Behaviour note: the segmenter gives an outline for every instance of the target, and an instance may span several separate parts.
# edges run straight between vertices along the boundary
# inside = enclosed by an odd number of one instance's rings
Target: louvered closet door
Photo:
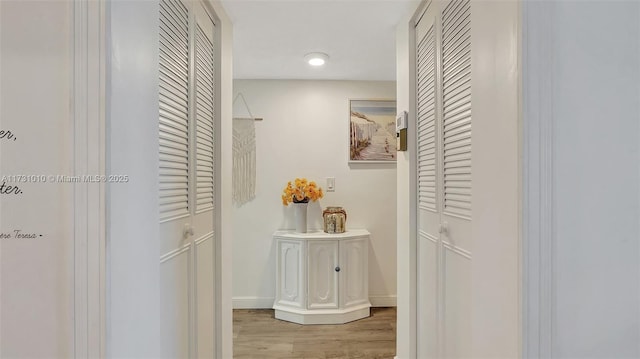
[[[160,49],[159,98],[160,102],[159,125],[160,183],[161,299],[161,352],[165,358],[211,358],[215,356],[215,288],[214,257],[215,149],[216,106],[215,25],[202,3],[177,0],[160,0]]]
[[[438,186],[438,120],[437,83],[439,83],[436,56],[436,27],[434,5],[430,7],[423,15],[416,27],[416,76],[417,150],[417,192],[418,198],[417,259],[417,330],[418,358],[438,358],[438,283],[439,241],[438,228],[440,221]]]
[[[432,2],[416,26],[416,51],[417,175],[418,217],[417,226],[418,332],[418,358],[458,358],[471,356],[471,241],[471,105],[470,0],[453,0],[440,2]]]

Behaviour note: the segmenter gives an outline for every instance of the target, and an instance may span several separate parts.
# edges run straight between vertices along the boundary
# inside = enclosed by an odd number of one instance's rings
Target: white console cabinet
[[[365,230],[352,230],[339,234],[327,234],[323,232],[301,233],[290,231],[280,231],[273,233],[277,251],[276,288],[276,298],[273,306],[276,318],[301,324],[340,324],[370,316],[370,305],[368,294],[368,250],[369,232]]]

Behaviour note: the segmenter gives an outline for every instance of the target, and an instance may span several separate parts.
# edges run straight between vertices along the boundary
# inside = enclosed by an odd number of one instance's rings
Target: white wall
[[[256,198],[233,211],[234,230],[233,291],[234,307],[271,307],[275,296],[275,247],[271,234],[277,229],[293,229],[293,209],[282,205],[280,195],[287,182],[297,177],[305,177],[316,182],[326,190],[325,177],[335,177],[336,191],[325,193],[325,197],[318,202],[310,204],[308,209],[309,227],[322,229],[321,212],[326,206],[342,206],[348,213],[347,228],[367,228],[371,233],[369,260],[369,293],[373,305],[395,305],[396,280],[396,168],[394,164],[348,165],[348,150],[349,98],[395,98],[395,82],[337,81],[238,80],[234,80],[234,91],[243,93],[254,116],[265,118],[262,122],[256,122],[257,181]],[[236,115],[247,116],[242,107],[235,103]]]
[[[5,235],[0,240],[0,358],[54,358],[73,357],[74,350],[74,184],[52,182],[16,183],[8,179],[6,185],[19,187],[21,194],[0,194],[0,233]],[[14,139],[0,139],[0,176],[19,175],[73,175],[74,145],[73,90],[73,4],[69,2],[39,2],[1,1],[0,7],[0,130],[10,131],[15,135]],[[16,238],[14,230],[21,230],[23,234],[35,233],[37,237],[25,239]]]
[[[472,278],[472,340],[473,356],[479,358],[515,358],[520,356],[520,282],[521,245],[520,212],[520,164],[521,152],[520,129],[520,69],[519,58],[520,36],[520,14],[519,3],[515,1],[471,1],[471,16],[472,132]]]
[[[108,318],[107,339],[107,356],[115,358],[124,357],[159,357],[160,320],[159,315],[159,282],[158,145],[158,33],[158,3],[147,1],[109,1],[110,30],[107,37],[108,41],[109,64],[107,70],[108,91],[107,116],[107,173],[129,175],[130,181],[125,184],[110,184],[107,189],[107,271],[107,314]]]
[[[640,159],[638,129],[640,122],[640,81],[640,63],[638,2],[591,2],[587,4],[557,3],[554,15],[554,67],[553,90],[554,95],[556,195],[556,334],[554,352],[559,357],[640,357],[640,256],[639,202],[640,180],[638,173]]]
[[[553,357],[599,357],[616,358],[640,356],[640,185],[640,17],[640,4],[636,2],[617,2],[595,1],[586,3],[564,2],[530,5],[524,16],[530,18],[528,31],[534,36],[546,36],[548,47],[546,52],[530,51],[526,60],[547,65],[529,76],[543,79],[538,91],[525,97],[525,102],[539,100],[550,118],[547,134],[552,138],[550,159],[540,159],[548,165],[549,186],[543,196],[550,194],[551,202],[543,211],[552,213],[552,231],[549,237],[550,253],[541,252],[541,261],[549,264],[548,283],[542,282],[542,288],[552,294],[543,298],[539,318],[531,318],[541,323],[541,333],[552,333],[551,338],[542,342],[542,348],[534,348],[539,342],[529,343],[534,349]],[[528,180],[533,183],[546,180],[534,173]],[[539,93],[551,93],[548,98],[537,99]],[[531,292],[528,297],[537,297],[539,293]],[[537,268],[544,275],[547,268]]]

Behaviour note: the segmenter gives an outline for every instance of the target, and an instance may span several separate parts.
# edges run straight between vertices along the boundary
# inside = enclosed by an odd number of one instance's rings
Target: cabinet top
[[[273,236],[279,238],[306,239],[311,239],[309,240],[318,239],[343,239],[361,237],[367,237],[371,234],[367,230],[363,229],[355,229],[351,230],[347,230],[346,232],[342,233],[329,234],[322,231],[313,231],[306,233],[299,233],[292,230],[283,230],[274,232]]]

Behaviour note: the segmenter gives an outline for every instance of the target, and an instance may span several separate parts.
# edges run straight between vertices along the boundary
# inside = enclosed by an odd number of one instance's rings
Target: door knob
[[[185,223],[183,227],[183,238],[187,238],[189,236],[193,236],[194,234],[194,229],[189,223]]]
[[[335,270],[336,272],[340,272],[341,268],[338,266],[334,268],[336,269]]]
[[[442,222],[439,226],[439,233],[448,233],[448,222],[444,221],[446,222]]]

